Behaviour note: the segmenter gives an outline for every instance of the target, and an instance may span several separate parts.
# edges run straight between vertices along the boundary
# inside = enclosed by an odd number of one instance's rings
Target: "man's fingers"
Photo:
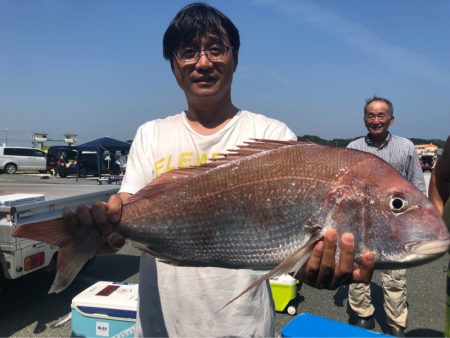
[[[91,207],[91,211],[96,224],[101,232],[106,235],[111,233],[112,231],[112,226],[108,218],[107,213],[107,207],[106,203],[102,202],[97,202]]]
[[[320,263],[320,267],[319,272],[316,283],[316,287],[321,288],[328,288],[328,286],[332,280],[334,274],[335,264],[336,243],[337,233],[335,229],[331,228],[327,229],[324,235],[324,246],[322,258]]]
[[[321,260],[323,253],[324,248],[324,244],[323,239],[314,245],[310,258],[303,267],[300,273],[298,278],[307,284],[311,285],[315,285],[320,266]]]
[[[298,278],[307,284],[320,289],[335,289],[344,284],[348,284],[352,282],[370,282],[374,267],[374,257],[373,253],[367,252],[362,257],[360,268],[355,269],[354,263],[355,247],[355,243],[353,234],[349,233],[342,234],[339,240],[340,253],[338,262],[336,262],[337,234],[335,229],[330,228],[325,232],[323,240],[316,243],[312,251],[311,256],[298,275]]]
[[[330,286],[330,288],[334,289],[343,284],[347,283],[352,279],[354,267],[354,254],[355,250],[354,245],[354,236],[350,233],[344,233],[340,239],[340,251],[339,260],[334,273],[333,280]]]
[[[66,207],[63,210],[63,218],[66,225],[71,231],[76,231],[76,228],[79,227],[80,224],[77,216],[76,215],[70,208]]]
[[[108,202],[108,206],[107,211],[108,218],[111,223],[117,223],[120,221],[122,209],[122,204],[123,204],[122,200],[119,195],[115,194],[110,197],[110,198]]]
[[[118,251],[124,246],[125,242],[125,238],[121,235],[119,233],[113,232],[107,237],[106,242],[107,245],[100,249],[100,251],[96,254],[101,255],[108,255],[116,253]]]
[[[361,264],[360,268],[355,270],[353,273],[353,279],[352,277],[353,282],[359,282],[368,283],[371,281],[375,264],[375,257],[373,253],[371,252],[367,252],[362,255]]]

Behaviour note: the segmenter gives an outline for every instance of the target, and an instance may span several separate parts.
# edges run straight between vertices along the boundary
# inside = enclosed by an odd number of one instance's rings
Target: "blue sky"
[[[234,79],[232,97],[238,107],[265,114],[285,122],[297,135],[312,134],[328,139],[354,137],[365,134],[362,111],[365,99],[375,94],[389,98],[394,102],[396,121],[390,130],[399,136],[446,139],[450,131],[450,0],[314,0],[223,0],[206,2],[216,7],[229,16],[239,29],[241,37],[239,64]],[[162,37],[167,26],[178,10],[190,1],[168,0],[0,0],[0,144],[8,137],[8,144],[29,145],[32,132],[47,132],[51,138],[59,139],[67,132],[76,133],[79,144],[104,136],[125,140],[132,139],[138,126],[146,121],[175,114],[186,108],[184,95],[175,82],[168,62],[162,58]]]

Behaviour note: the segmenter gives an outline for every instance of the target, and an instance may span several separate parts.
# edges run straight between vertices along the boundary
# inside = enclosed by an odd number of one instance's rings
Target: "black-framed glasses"
[[[218,45],[213,45],[207,48],[201,49],[191,47],[187,47],[179,48],[174,54],[178,61],[185,63],[196,63],[200,58],[203,52],[210,61],[218,61],[222,60],[227,57],[230,50],[234,50],[232,46]]]

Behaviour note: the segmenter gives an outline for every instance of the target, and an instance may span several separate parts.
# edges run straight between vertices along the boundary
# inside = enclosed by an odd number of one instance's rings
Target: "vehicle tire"
[[[80,167],[79,172],[78,174],[80,178],[86,178],[86,177],[88,173],[86,169],[85,168],[81,168]]]
[[[17,166],[13,163],[9,163],[4,166],[4,172],[8,174],[15,174],[17,170]]]
[[[62,178],[68,177],[67,176],[67,174],[61,174],[60,172],[59,176]]]

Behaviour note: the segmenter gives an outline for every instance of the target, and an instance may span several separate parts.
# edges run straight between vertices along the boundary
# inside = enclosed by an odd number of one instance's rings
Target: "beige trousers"
[[[380,272],[380,279],[384,295],[384,308],[387,318],[387,325],[398,328],[406,328],[406,322],[408,311],[406,301],[406,280],[405,276],[406,270],[402,269],[403,270],[386,270]],[[371,301],[370,285],[362,283],[353,283],[355,284],[350,284],[348,298],[349,304],[353,311],[360,317],[367,317],[372,316],[374,312],[374,308]]]

